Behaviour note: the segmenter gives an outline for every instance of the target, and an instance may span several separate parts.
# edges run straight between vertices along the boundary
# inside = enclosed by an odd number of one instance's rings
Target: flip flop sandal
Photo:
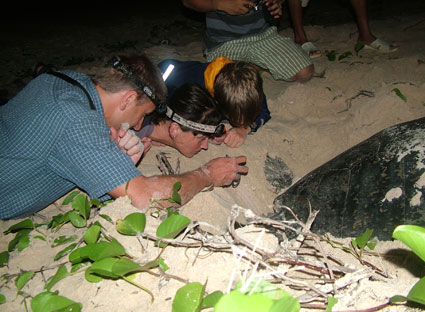
[[[308,41],[301,45],[301,47],[310,57],[312,59],[321,57],[322,55],[321,51],[311,42]]]
[[[391,43],[388,42],[382,39],[380,39],[378,38],[370,44],[369,45],[365,44],[364,47],[365,49],[374,50],[383,53],[389,53],[394,52],[398,50],[398,47],[392,46]]]

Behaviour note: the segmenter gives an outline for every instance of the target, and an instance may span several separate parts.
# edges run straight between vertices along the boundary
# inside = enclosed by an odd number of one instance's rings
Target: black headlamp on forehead
[[[167,107],[166,110],[166,116],[177,123],[182,126],[184,126],[192,130],[197,131],[204,133],[211,134],[217,137],[221,137],[226,131],[224,123],[223,125],[222,123],[216,126],[211,125],[207,125],[195,122],[188,120],[173,112],[172,108]]]
[[[166,103],[159,100],[154,93],[151,88],[138,77],[137,77],[129,67],[124,64],[118,56],[113,56],[106,64],[110,66],[124,74],[126,78],[136,85],[155,105],[157,111],[161,113],[165,112],[166,108]]]

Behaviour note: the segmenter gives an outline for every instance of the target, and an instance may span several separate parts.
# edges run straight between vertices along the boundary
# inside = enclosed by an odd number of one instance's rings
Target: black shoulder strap
[[[73,85],[78,87],[83,90],[89,101],[90,108],[93,110],[97,110],[96,109],[92,100],[88,92],[79,82],[72,78],[62,73],[50,70],[46,71],[47,74],[53,75],[66,81],[69,83],[73,84]]]

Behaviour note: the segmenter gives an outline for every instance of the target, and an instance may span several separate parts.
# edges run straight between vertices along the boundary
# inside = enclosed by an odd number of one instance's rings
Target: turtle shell
[[[389,127],[339,155],[305,176],[290,187],[283,193],[275,198],[274,203],[275,214],[272,218],[291,219],[290,214],[281,205],[289,206],[301,220],[306,221],[309,211],[309,204],[315,210],[321,210],[312,225],[312,230],[317,233],[330,233],[337,237],[354,237],[360,235],[368,228],[374,230],[373,235],[382,240],[391,240],[393,230],[397,225],[404,224],[425,225],[425,118],[420,118],[412,121]]]

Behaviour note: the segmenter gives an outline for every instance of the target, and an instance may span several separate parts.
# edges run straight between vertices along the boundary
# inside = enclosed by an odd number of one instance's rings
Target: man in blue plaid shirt
[[[94,77],[71,71],[50,72],[40,75],[34,79],[20,92],[0,109],[0,218],[5,219],[25,217],[44,208],[77,186],[91,197],[102,200],[124,196],[128,185],[127,193],[136,207],[146,208],[152,198],[167,198],[171,196],[172,185],[179,180],[182,184],[180,192],[183,205],[204,188],[211,185],[218,186],[225,186],[240,178],[240,174],[247,174],[248,168],[241,164],[246,162],[246,158],[242,156],[234,158],[224,157],[212,160],[199,169],[176,176],[143,177],[134,164],[139,158],[131,157],[120,149],[118,145],[120,138],[115,135],[123,122],[138,131],[146,114],[165,108],[166,88],[158,68],[146,56],[115,57],[109,61],[107,66],[98,68]],[[111,132],[115,137],[112,141]]]

